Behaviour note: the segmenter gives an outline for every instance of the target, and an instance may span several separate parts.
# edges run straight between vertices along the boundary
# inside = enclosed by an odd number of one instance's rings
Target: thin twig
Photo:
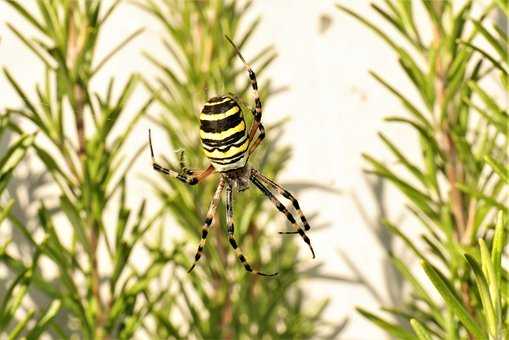
[[[91,290],[96,303],[95,337],[102,338],[104,335],[101,329],[102,325],[105,320],[103,313],[103,303],[100,290],[100,278],[97,255],[99,240],[100,227],[99,222],[94,220],[91,216],[87,216],[88,225],[90,229],[90,270]],[[78,138],[78,148],[77,152],[79,159],[82,164],[83,174],[85,174],[86,162],[86,142],[84,117],[84,113],[87,101],[86,89],[85,85],[76,80],[71,89],[72,100]],[[79,26],[80,22],[77,16],[79,8],[79,4],[74,0],[69,4],[69,27],[68,44],[67,65],[71,72],[78,67],[77,60],[81,54],[84,47],[80,35],[87,27]],[[82,181],[85,180],[83,175]]]
[[[466,221],[462,195],[456,184],[463,182],[464,177],[464,173],[462,165],[458,160],[456,148],[451,132],[451,127],[456,123],[451,119],[452,113],[447,108],[443,107],[446,94],[446,82],[447,72],[445,63],[440,52],[436,59],[436,80],[435,84],[436,88],[436,106],[437,110],[441,115],[445,110],[447,117],[436,127],[439,129],[438,133],[440,137],[439,141],[446,157],[445,164],[446,175],[450,189],[450,196],[452,213],[454,217],[456,226],[455,230],[456,240],[461,241],[466,232]],[[475,318],[475,314],[470,297],[470,288],[468,282],[463,282],[461,286],[461,297],[469,313]],[[439,50],[442,38],[442,31],[434,24],[433,37],[433,45]],[[473,340],[475,336],[467,330],[468,338]]]

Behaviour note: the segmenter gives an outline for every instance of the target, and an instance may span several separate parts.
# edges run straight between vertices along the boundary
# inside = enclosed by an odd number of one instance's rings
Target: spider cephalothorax
[[[247,163],[244,167],[228,171],[221,173],[227,184],[239,192],[243,191],[249,188],[250,183],[251,169]]]
[[[226,190],[226,218],[229,242],[235,251],[236,255],[247,271],[266,276],[272,276],[278,273],[267,274],[254,270],[247,261],[239,248],[234,236],[233,205],[233,190],[242,191],[248,188],[251,182],[256,187],[273,202],[277,209],[285,215],[295,231],[280,233],[287,234],[299,234],[308,245],[314,259],[315,255],[309,239],[305,233],[310,227],[297,201],[292,194],[278,184],[266,177],[262,173],[248,165],[248,159],[265,136],[265,130],[261,122],[262,108],[255,74],[242,56],[240,52],[231,39],[226,36],[227,40],[232,44],[247,70],[255,96],[255,108],[251,110],[255,120],[249,130],[247,129],[242,110],[234,97],[227,95],[213,97],[206,102],[200,114],[200,137],[205,155],[210,159],[211,163],[205,171],[194,171],[188,170],[179,172],[160,166],[155,159],[149,131],[149,141],[153,166],[155,170],[176,178],[191,185],[196,184],[214,172],[220,173],[221,177],[206,216],[202,229],[201,240],[196,254],[194,263],[188,272],[192,271],[202,254],[208,233],[223,190]],[[299,224],[295,217],[276,196],[277,195],[289,200],[303,228]]]

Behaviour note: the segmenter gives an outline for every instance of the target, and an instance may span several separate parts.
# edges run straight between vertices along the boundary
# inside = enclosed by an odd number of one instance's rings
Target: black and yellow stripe
[[[245,166],[247,151],[249,144],[245,123],[241,108],[235,100],[229,96],[222,96],[209,99],[202,110],[200,117],[200,136],[205,154],[211,161],[217,171],[222,172],[237,169]]]

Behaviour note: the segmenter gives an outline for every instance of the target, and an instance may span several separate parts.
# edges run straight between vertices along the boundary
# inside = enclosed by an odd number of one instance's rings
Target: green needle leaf
[[[447,282],[445,278],[439,271],[426,261],[422,261],[421,265],[429,278],[444,300],[447,306],[459,319],[465,326],[477,339],[482,339],[486,338],[486,334],[469,313],[456,294],[453,290],[451,284]]]
[[[491,299],[487,282],[485,277],[479,265],[475,259],[471,255],[466,254],[465,256],[471,268],[473,269],[477,286],[483,307],[484,315],[486,318],[489,332],[492,337],[495,337],[497,328],[496,326],[497,322],[493,305]]]
[[[424,327],[424,326],[415,319],[411,319],[410,322],[411,325],[419,340],[432,340],[431,336]]]
[[[54,300],[51,304],[47,310],[42,314],[41,318],[37,321],[35,325],[27,334],[27,339],[38,339],[44,330],[48,327],[50,323],[56,316],[60,310],[62,304],[60,300]]]
[[[403,327],[387,321],[361,308],[357,308],[357,311],[363,316],[381,328],[389,334],[398,339],[409,340],[415,340],[415,336]]]
[[[497,287],[501,287],[501,280],[503,271],[502,264],[502,256],[504,249],[506,245],[507,229],[507,218],[501,210],[498,214],[496,222],[495,233],[493,241],[491,256],[494,269]]]

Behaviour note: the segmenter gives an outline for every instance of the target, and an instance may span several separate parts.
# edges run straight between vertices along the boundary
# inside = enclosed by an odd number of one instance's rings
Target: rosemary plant
[[[12,280],[2,280],[1,285],[6,287],[5,291],[0,291],[0,334],[4,334],[6,339],[15,339],[24,331],[28,337],[35,338],[45,330],[60,308],[61,302],[56,300],[46,310],[37,310],[32,307],[25,310],[23,303],[26,299],[28,290],[34,278],[34,274],[41,254],[37,251],[28,263],[16,261],[9,255],[12,238],[6,236],[1,238],[0,245],[0,260],[14,276]],[[0,119],[0,140],[2,145],[0,163],[0,235],[7,235],[4,227],[7,223],[8,218],[15,203],[13,198],[5,195],[8,183],[16,167],[22,160],[27,150],[33,142],[34,138],[33,134],[19,134],[13,141],[9,141],[15,130],[20,133],[19,128],[11,123],[9,114],[1,114]],[[17,319],[20,312],[24,317]]]
[[[50,322],[50,332],[66,338],[75,333],[84,338],[130,338],[149,310],[151,303],[144,294],[150,282],[145,271],[140,273],[130,268],[130,254],[152,224],[152,218],[146,216],[144,203],[133,209],[126,204],[126,197],[128,193],[126,175],[143,148],[128,151],[127,158],[123,150],[132,130],[144,113],[148,102],[133,116],[126,116],[125,109],[139,78],[133,75],[119,87],[111,80],[105,89],[98,92],[90,86],[92,80],[115,53],[142,31],[136,31],[129,35],[101,59],[96,58],[97,42],[105,23],[120,2],[116,1],[106,8],[101,1],[62,0],[50,1],[40,0],[24,4],[17,1],[6,1],[36,32],[35,38],[28,37],[24,32],[9,24],[9,28],[44,65],[43,83],[35,85],[35,91],[27,92],[28,84],[18,84],[16,77],[8,68],[4,68],[5,77],[21,101],[19,108],[8,109],[9,113],[30,122],[38,134],[32,147],[37,157],[51,176],[50,186],[58,193],[57,203],[51,196],[40,200],[37,230],[28,230],[26,225],[16,222],[16,216],[12,216],[13,223],[22,231],[32,247],[32,258],[51,262],[57,270],[56,279],[48,280],[45,271],[36,262],[28,269],[24,269],[23,258],[2,247],[2,259],[7,259],[7,265],[24,277],[33,276],[32,284],[37,290],[58,303],[42,320],[49,323],[60,306],[60,316],[66,315],[68,322]],[[123,129],[121,133],[114,131],[121,120]],[[103,268],[109,263],[110,272]]]
[[[391,168],[369,155],[364,155],[371,172],[385,179],[400,191],[408,199],[408,209],[423,226],[419,240],[409,236],[404,226],[385,221],[385,225],[415,257],[430,284],[419,280],[419,270],[394,254],[390,254],[394,266],[405,279],[409,288],[403,300],[404,306],[399,308],[386,307],[383,311],[406,321],[403,325],[392,322],[389,318],[358,308],[359,312],[394,338],[403,339],[506,339],[509,326],[508,271],[503,265],[507,258],[507,198],[509,186],[507,144],[508,111],[504,98],[486,88],[493,79],[497,79],[500,93],[508,93],[508,70],[507,31],[490,21],[496,11],[503,11],[507,17],[509,7],[505,1],[496,1],[481,9],[479,17],[474,15],[474,1],[457,2],[447,1],[402,1],[386,0],[383,7],[373,3],[372,8],[403,38],[404,43],[397,42],[385,30],[344,6],[338,5],[339,9],[357,19],[376,33],[395,51],[402,69],[419,95],[419,101],[411,100],[407,92],[398,90],[380,75],[372,72],[373,77],[401,102],[409,113],[409,117],[388,117],[387,121],[407,125],[417,133],[421,154],[420,163],[415,163],[386,135],[380,134],[381,140],[393,154],[400,166]],[[427,13],[429,26],[418,26],[415,18],[418,5]]]
[[[136,150],[126,148],[133,130],[154,101],[161,111],[151,120],[164,130],[154,128],[153,139],[157,156],[175,168],[178,159],[159,147],[163,135],[173,147],[185,148],[185,165],[196,169],[205,163],[199,144],[197,112],[208,97],[222,93],[237,93],[242,103],[250,103],[248,76],[236,61],[235,51],[225,43],[224,34],[232,36],[242,50],[260,23],[258,18],[244,29],[238,28],[251,2],[224,1],[138,1],[138,8],[155,16],[164,28],[163,43],[171,59],[170,65],[159,60],[146,51],[146,56],[155,67],[157,75],[142,80],[152,97],[132,115],[126,109],[141,77],[132,74],[120,87],[112,78],[104,88],[97,88],[91,83],[107,62],[142,31],[136,29],[101,59],[97,58],[98,41],[108,19],[122,1],[76,0],[40,0],[24,2],[5,0],[32,28],[36,35],[30,38],[25,31],[8,23],[9,30],[44,64],[43,82],[35,84],[19,84],[14,70],[4,67],[3,74],[20,100],[20,106],[6,110],[37,132],[37,137],[23,134],[0,161],[0,190],[14,164],[28,146],[50,175],[47,186],[59,194],[39,199],[36,230],[29,229],[18,215],[9,210],[12,200],[1,206],[0,221],[8,215],[12,225],[20,231],[30,246],[30,253],[20,254],[1,241],[0,259],[17,278],[1,301],[0,323],[2,335],[36,337],[45,332],[53,337],[68,338],[74,336],[90,339],[146,337],[157,338],[307,338],[322,334],[332,336],[339,331],[330,328],[320,318],[328,301],[304,302],[304,291],[300,286],[296,244],[291,238],[278,236],[272,220],[282,229],[285,221],[271,208],[266,210],[263,196],[250,192],[239,197],[237,219],[239,242],[254,266],[277,270],[281,275],[275,279],[263,279],[249,275],[236,263],[223,235],[224,215],[219,213],[203,260],[191,275],[187,274],[213,183],[191,188],[171,180],[155,180],[156,172],[149,177],[162,208],[152,216],[148,214],[145,201],[135,207],[127,203],[130,179],[127,174],[140,154],[149,152],[145,143]],[[282,126],[280,122],[267,127],[269,137],[253,161],[271,177],[277,177],[289,157],[290,149],[277,144]],[[44,310],[25,309],[24,315],[13,317],[28,289],[42,293],[51,304]],[[276,56],[271,48],[266,48],[249,60],[260,76]],[[259,89],[264,102],[277,91],[266,80]],[[174,239],[171,246],[163,242],[165,233],[172,234],[179,229],[184,243]],[[148,242],[147,234],[156,223],[160,226],[156,241]],[[132,258],[137,251],[144,255],[145,266],[134,265]],[[48,264],[56,273],[51,279],[47,274]]]
[[[185,243],[185,252],[178,257],[170,279],[173,286],[154,309],[158,319],[155,337],[222,339],[279,338],[309,338],[328,331],[321,326],[320,317],[327,302],[304,302],[304,291],[298,285],[300,274],[298,269],[297,248],[292,239],[278,235],[273,222],[277,220],[277,228],[284,227],[284,217],[279,216],[264,198],[251,189],[239,195],[236,204],[236,236],[242,249],[254,267],[267,271],[279,271],[279,276],[271,279],[261,278],[245,272],[244,268],[237,262],[226,237],[224,206],[220,205],[205,251],[205,255],[191,274],[185,273],[192,262],[206,210],[217,182],[210,178],[196,186],[188,186],[171,178],[156,180],[155,172],[149,179],[159,199],[178,223],[179,229],[190,242]],[[201,149],[199,137],[199,113],[206,100],[212,96],[230,93],[238,96],[244,107],[249,125],[252,102],[249,78],[243,66],[238,61],[234,50],[225,38],[225,34],[232,37],[254,69],[259,80],[261,97],[263,104],[277,91],[263,75],[275,57],[274,49],[267,47],[250,57],[244,48],[260,22],[259,18],[245,25],[241,24],[252,2],[216,0],[204,2],[170,0],[162,1],[149,1],[137,3],[156,18],[164,29],[162,42],[172,63],[155,58],[147,51],[146,56],[160,72],[152,79],[146,79],[145,83],[160,108],[153,116],[154,125],[162,127],[164,134],[155,128],[152,135],[158,160],[163,160],[174,169],[181,167],[201,169],[207,166],[205,157]],[[268,135],[253,162],[272,178],[277,177],[288,159],[290,148],[278,145],[281,123],[267,126]],[[165,136],[171,146],[183,150],[183,154],[167,152],[160,144]],[[184,319],[188,327],[179,327],[178,319]]]

